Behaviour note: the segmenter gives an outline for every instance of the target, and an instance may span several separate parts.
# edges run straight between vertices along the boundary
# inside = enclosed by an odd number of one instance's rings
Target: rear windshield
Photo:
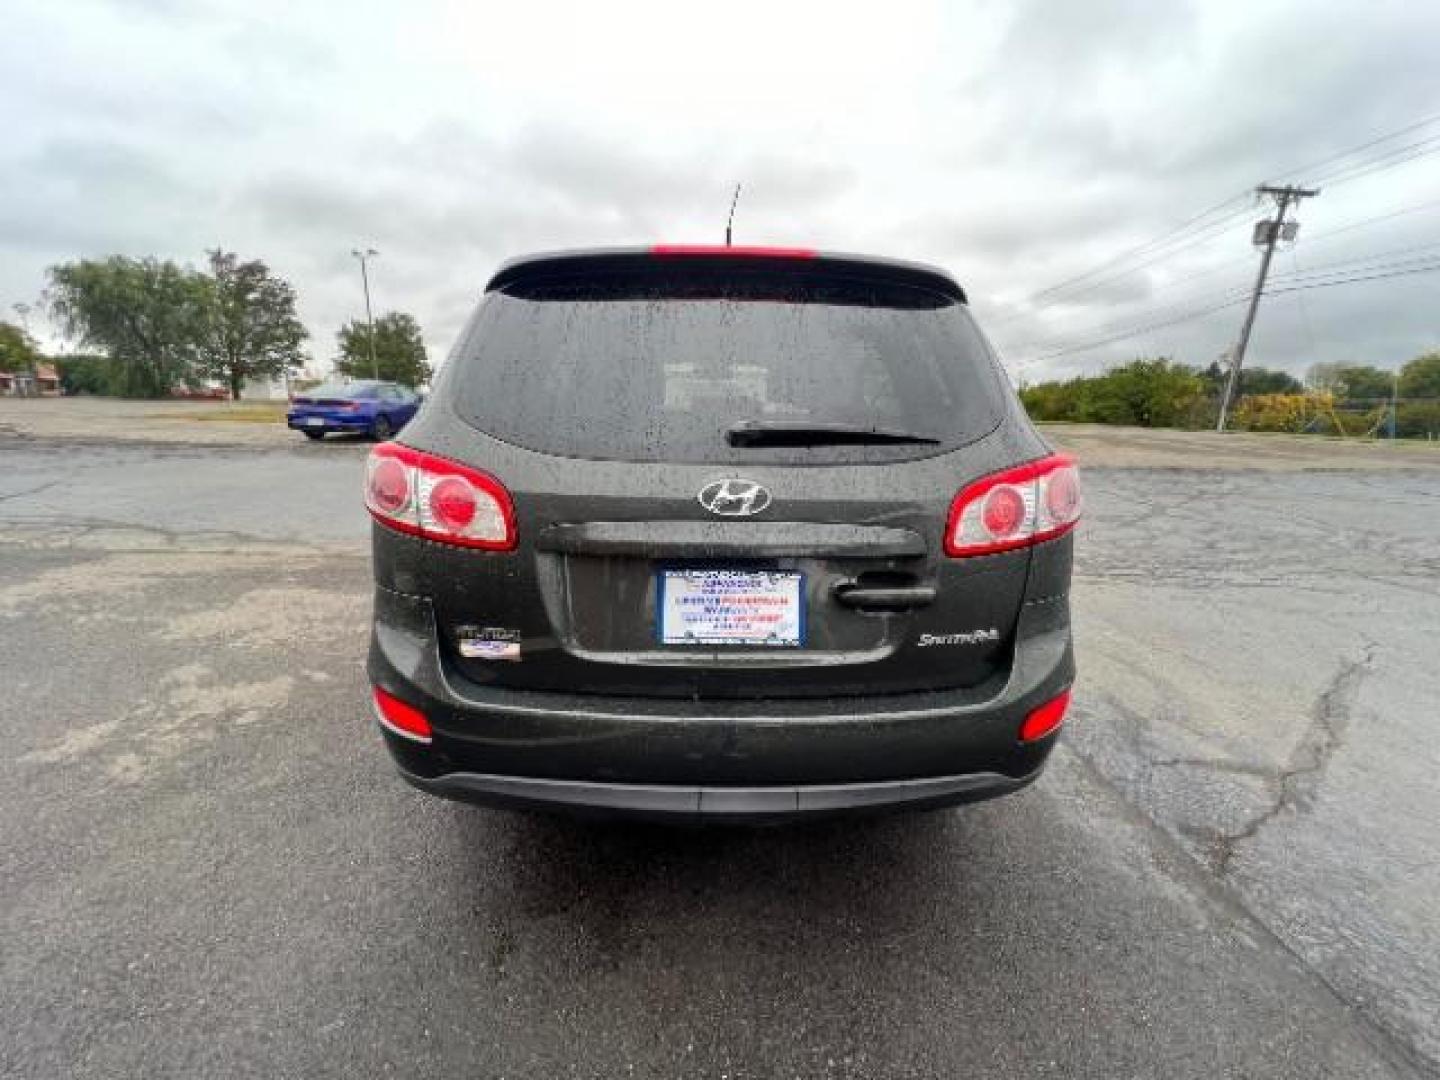
[[[304,392],[303,396],[314,399],[334,399],[345,400],[373,398],[376,394],[376,388],[374,384],[357,383],[328,383],[322,384]]]
[[[790,275],[664,279],[648,273],[520,283],[486,296],[447,364],[445,391],[468,423],[499,439],[546,453],[586,458],[697,463],[880,461],[931,456],[984,436],[998,424],[1002,386],[994,363],[964,304],[922,288],[846,278]],[[809,423],[915,435],[917,441],[872,445],[732,445],[726,434],[738,426],[802,427]]]

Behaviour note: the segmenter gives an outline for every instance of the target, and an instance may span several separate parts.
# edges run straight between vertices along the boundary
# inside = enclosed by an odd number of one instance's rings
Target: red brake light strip
[[[650,247],[651,254],[658,256],[716,256],[812,259],[819,255],[815,249],[795,247],[741,246],[674,244],[657,244]]]

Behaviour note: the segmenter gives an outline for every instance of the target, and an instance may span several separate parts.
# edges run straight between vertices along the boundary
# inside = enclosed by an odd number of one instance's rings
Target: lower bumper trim
[[[841,814],[934,808],[1006,795],[1025,787],[1039,776],[1041,769],[1019,778],[988,772],[895,781],[834,785],[745,788],[620,784],[462,772],[431,778],[419,776],[400,768],[402,777],[418,788],[434,795],[457,800],[527,809],[565,811],[606,816],[676,821],[750,821],[785,820]]]

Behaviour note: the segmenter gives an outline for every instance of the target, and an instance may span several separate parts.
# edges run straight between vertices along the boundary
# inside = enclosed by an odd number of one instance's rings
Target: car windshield
[[[963,445],[992,431],[999,415],[1000,385],[996,364],[963,303],[919,287],[841,278],[755,275],[739,281],[616,276],[518,287],[490,294],[458,344],[451,373],[461,416],[490,435],[528,448],[566,456],[637,461],[722,462],[884,461],[927,456]],[[819,430],[901,432],[906,439],[798,435]],[[766,428],[789,431],[737,439],[736,430]]]

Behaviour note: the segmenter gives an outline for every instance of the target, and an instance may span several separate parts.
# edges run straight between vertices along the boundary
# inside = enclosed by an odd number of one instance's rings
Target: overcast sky
[[[1234,341],[1240,306],[1095,348],[1066,348],[1202,308],[1254,275],[1250,213],[1131,275],[1090,280],[1065,303],[1034,303],[1033,294],[1131,249],[1244,190],[1440,112],[1440,3],[1123,0],[925,4],[676,3],[314,3],[262,0],[8,0],[0,17],[0,319],[41,293],[47,265],[82,257],[154,254],[198,265],[215,244],[265,261],[296,286],[317,367],[329,365],[338,324],[364,311],[353,246],[379,248],[372,275],[377,309],[413,311],[438,362],[498,260],[525,251],[603,244],[720,240],[732,185],[744,181],[736,240],[878,253],[937,262],[955,273],[1016,374],[1031,380],[1158,353],[1206,364]],[[1262,309],[1250,361],[1300,371],[1318,358],[1393,365],[1440,344],[1440,272],[1273,296]],[[1340,263],[1440,243],[1440,152],[1334,185],[1300,207],[1301,242],[1276,257],[1277,274]],[[1438,123],[1366,152],[1370,154],[1440,135]],[[1345,228],[1369,217],[1419,207],[1374,225]]]

